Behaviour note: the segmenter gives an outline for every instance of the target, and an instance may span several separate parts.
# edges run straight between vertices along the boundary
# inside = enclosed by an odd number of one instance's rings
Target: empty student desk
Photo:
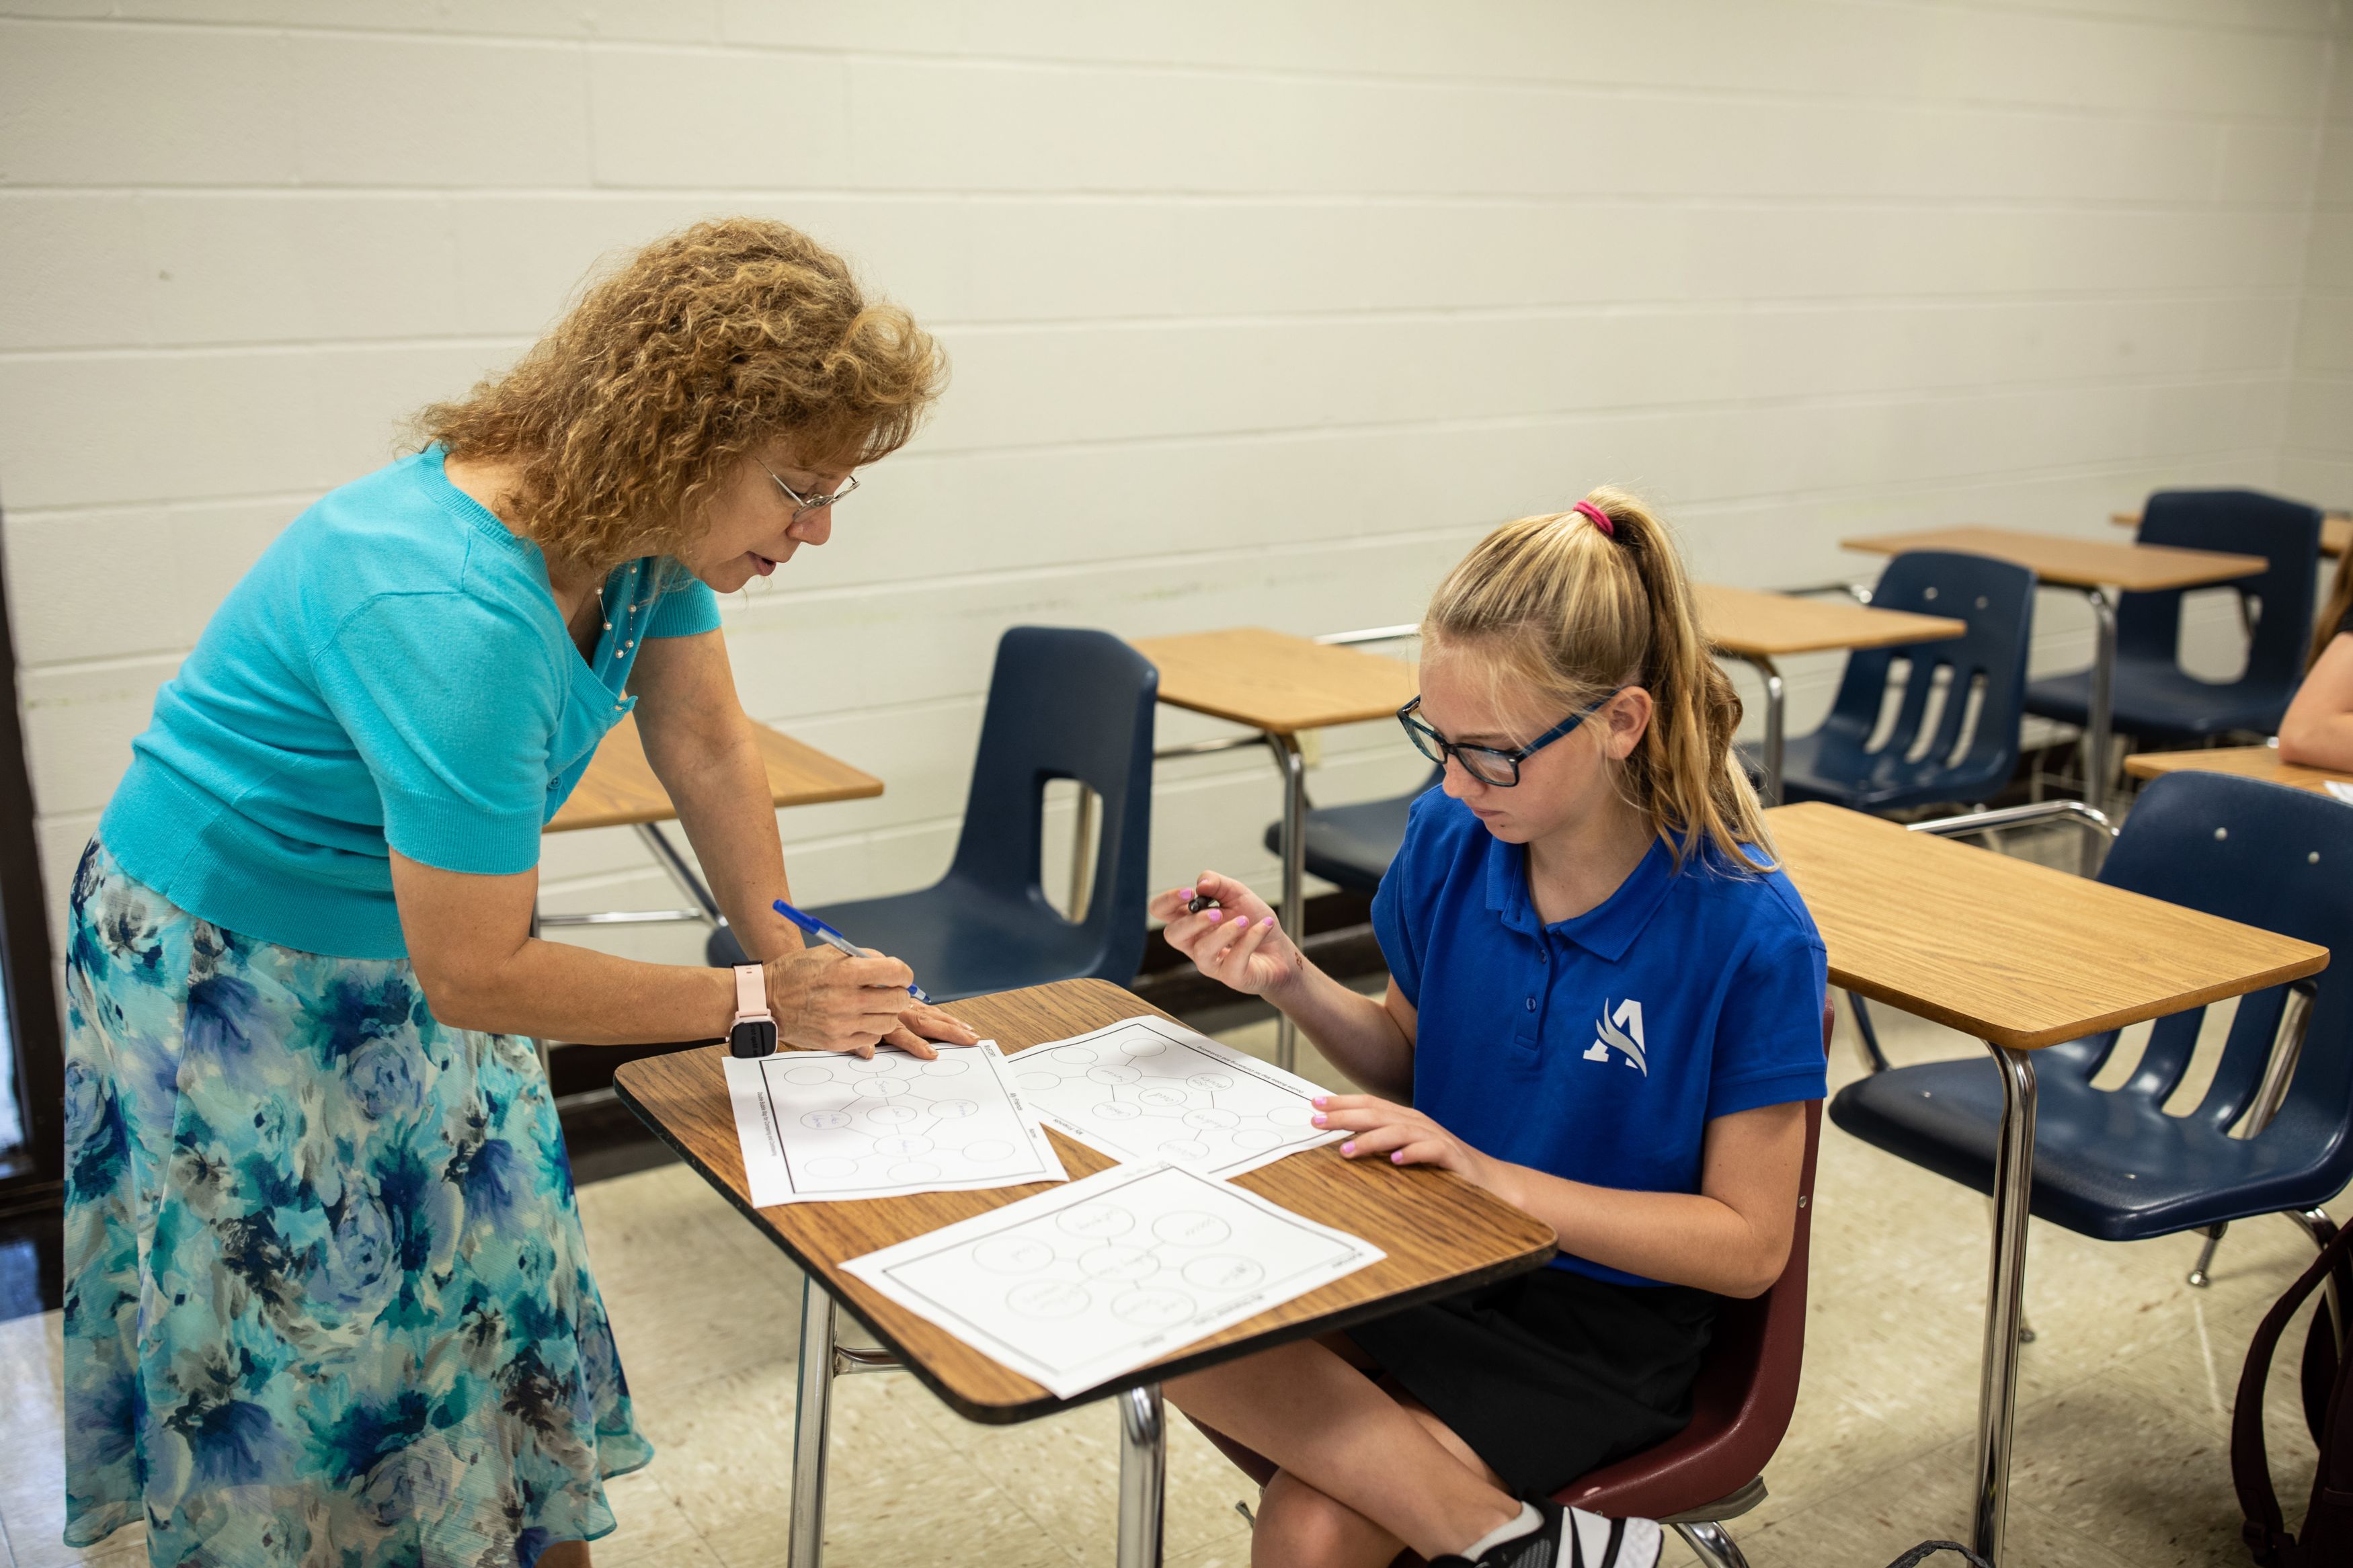
[[[1955,619],[1872,608],[1849,601],[1811,598],[1703,584],[1694,585],[1694,608],[1702,631],[1713,648],[1751,665],[1763,678],[1767,698],[1762,757],[1766,804],[1779,804],[1783,773],[1785,688],[1773,658],[1803,653],[1895,647],[1956,638],[1967,633],[1967,624]]]
[[[1237,1177],[1238,1184],[1302,1215],[1358,1235],[1388,1254],[1383,1261],[1253,1318],[1072,1399],[1063,1399],[879,1294],[840,1267],[845,1261],[1046,1190],[1048,1185],[754,1209],[750,1203],[723,1069],[723,1046],[624,1064],[614,1080],[618,1097],[805,1271],[788,1568],[818,1568],[822,1551],[826,1446],[831,1382],[838,1372],[907,1369],[959,1415],[976,1422],[1008,1425],[1108,1397],[1116,1402],[1122,1429],[1118,1568],[1157,1568],[1166,1444],[1160,1386],[1164,1379],[1385,1315],[1409,1305],[1538,1268],[1554,1255],[1554,1236],[1542,1223],[1443,1172],[1346,1161],[1326,1144]],[[1157,1011],[1106,981],[1079,980],[959,1002],[955,1011],[1008,1053]],[[886,1349],[881,1354],[836,1345],[836,1302],[846,1304]],[[1050,1135],[1073,1180],[1110,1167],[1113,1162],[1054,1132]],[[940,1561],[954,1560],[954,1542],[940,1542]]]
[[[2004,1108],[1994,1173],[1994,1237],[1984,1332],[1975,1499],[1976,1550],[2000,1564],[2015,1412],[2018,1342],[2034,1149],[2035,1049],[2302,977],[2325,967],[2329,954],[2318,947],[1839,808],[1813,803],[1779,807],[1767,816],[1777,849],[1824,937],[1831,983],[1978,1037],[1991,1050],[2002,1076]]]
[[[2331,510],[2324,514],[2319,550],[2324,557],[2340,557],[2353,547],[2353,512]],[[2141,513],[2118,511],[2111,514],[2111,522],[2121,527],[2137,529],[2142,520]]]
[[[2116,542],[1983,527],[1958,527],[1843,540],[1844,549],[1893,555],[1909,550],[1940,550],[1989,556],[2023,565],[2045,584],[2079,590],[2094,611],[2095,642],[2085,741],[2085,802],[2096,809],[2104,805],[2116,658],[2115,599],[2112,592],[2154,592],[2219,584],[2263,571],[2268,563],[2259,556]]]
[[[2131,754],[2125,759],[2125,772],[2137,778],[2151,779],[2174,771],[2207,771],[2232,773],[2326,795],[2331,783],[2353,787],[2353,774],[2309,767],[2283,761],[2275,746],[2260,745]]]
[[[1283,772],[1282,918],[1293,941],[1303,942],[1304,763],[1298,737],[1304,731],[1393,717],[1416,693],[1415,668],[1400,661],[1262,628],[1245,627],[1134,641],[1134,646],[1160,669],[1159,701],[1248,726],[1256,736],[1164,749],[1155,754],[1164,759],[1262,742],[1270,746]],[[1277,1060],[1286,1070],[1295,1064],[1295,1027],[1286,1015],[1278,1021]]]
[[[540,916],[543,927],[700,921],[715,925],[723,916],[714,899],[696,871],[657,826],[678,815],[647,758],[632,714],[609,731],[565,805],[547,825],[546,833],[621,826],[635,826],[664,868],[694,902],[694,909]],[[882,782],[770,728],[754,723],[773,803],[778,808],[872,797],[883,793]]]

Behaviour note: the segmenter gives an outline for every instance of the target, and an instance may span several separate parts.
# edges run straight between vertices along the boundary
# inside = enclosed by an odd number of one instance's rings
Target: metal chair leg
[[[1672,1526],[1706,1568],[1749,1568],[1748,1561],[1720,1523],[1713,1521],[1677,1522]]]
[[[2220,1243],[2229,1228],[2229,1222],[2219,1222],[2205,1228],[2202,1234],[2204,1237],[2197,1260],[2187,1277],[2187,1283],[2193,1288],[2204,1289],[2211,1285],[2211,1268]]]
[[[1891,1065],[1879,1042],[1863,997],[1851,991],[1846,994],[1869,1068],[1874,1074],[1887,1070]]]

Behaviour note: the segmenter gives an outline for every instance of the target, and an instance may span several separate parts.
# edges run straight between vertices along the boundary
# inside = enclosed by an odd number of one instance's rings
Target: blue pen
[[[782,900],[775,900],[772,907],[804,931],[850,957],[863,958],[871,955],[837,930],[822,921]],[[920,986],[912,984],[906,988],[912,997],[918,1002],[929,1004],[932,1000]]]

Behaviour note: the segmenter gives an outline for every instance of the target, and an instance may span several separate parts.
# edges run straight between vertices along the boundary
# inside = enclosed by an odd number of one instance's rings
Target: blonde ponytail
[[[1493,531],[1449,574],[1434,595],[1422,628],[1428,648],[1468,646],[1570,711],[1591,706],[1625,683],[1641,685],[1651,694],[1654,713],[1641,741],[1620,771],[1625,795],[1682,860],[1704,841],[1733,862],[1758,871],[1771,867],[1770,846],[1756,794],[1731,744],[1742,713],[1741,700],[1699,635],[1681,555],[1664,524],[1634,495],[1604,486],[1570,511],[1521,519]]]

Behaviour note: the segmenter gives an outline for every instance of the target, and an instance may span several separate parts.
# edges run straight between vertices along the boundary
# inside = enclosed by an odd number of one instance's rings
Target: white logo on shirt
[[[1605,1014],[1597,1019],[1597,1039],[1584,1054],[1585,1060],[1608,1061],[1612,1047],[1627,1058],[1626,1065],[1639,1069],[1647,1077],[1646,1048],[1641,1004],[1630,998],[1619,1005],[1614,1013],[1608,1012],[1605,999]]]

